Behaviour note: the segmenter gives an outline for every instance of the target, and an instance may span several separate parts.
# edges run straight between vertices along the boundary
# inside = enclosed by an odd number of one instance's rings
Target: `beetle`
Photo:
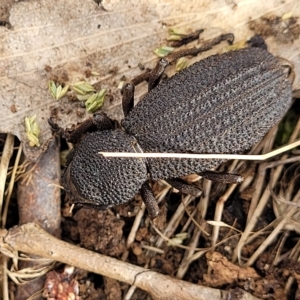
[[[104,209],[128,202],[139,190],[147,207],[150,217],[156,217],[159,210],[148,182],[149,177],[153,180],[164,179],[180,190],[197,195],[199,190],[184,183],[179,177],[194,173],[210,178],[222,176],[207,171],[218,166],[226,160],[202,159],[198,160],[183,158],[112,158],[100,156],[99,152],[163,152],[221,154],[242,152],[249,149],[263,137],[283,116],[290,106],[292,98],[292,86],[286,72],[278,59],[267,51],[264,43],[259,47],[252,47],[211,56],[200,61],[158,84],[166,66],[180,56],[195,55],[224,40],[233,41],[233,34],[219,36],[220,37],[203,46],[201,50],[195,48],[176,52],[167,58],[161,59],[153,70],[138,76],[123,88],[123,109],[125,117],[122,121],[120,128],[115,129],[111,120],[104,113],[97,113],[85,121],[74,131],[64,130],[51,119],[49,121],[52,131],[61,135],[71,142],[78,142],[80,136],[90,130],[70,154],[61,181],[67,193],[71,195],[74,201],[87,206]],[[133,108],[134,87],[144,80],[148,81],[149,93]],[[236,181],[242,180],[238,176],[232,175]],[[254,38],[252,44],[257,44]]]

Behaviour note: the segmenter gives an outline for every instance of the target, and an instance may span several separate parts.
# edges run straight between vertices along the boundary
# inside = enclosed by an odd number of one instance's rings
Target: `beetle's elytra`
[[[247,150],[257,142],[281,119],[291,105],[292,93],[291,84],[278,59],[265,50],[258,48],[248,48],[219,55],[211,56],[196,63],[163,82],[149,92],[130,112],[122,122],[122,129],[113,130],[100,126],[100,130],[87,134],[75,150],[62,177],[62,182],[66,190],[74,197],[74,201],[103,209],[127,202],[143,187],[148,188],[145,184],[149,177],[153,179],[172,179],[194,173],[200,173],[220,165],[222,161],[213,159],[205,160],[155,158],[142,159],[138,158],[105,158],[98,154],[102,151],[147,152],[234,153]],[[58,131],[58,127],[52,130]]]

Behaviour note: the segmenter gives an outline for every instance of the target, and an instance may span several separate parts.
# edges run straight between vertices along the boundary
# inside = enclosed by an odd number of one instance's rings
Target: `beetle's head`
[[[132,152],[137,150],[135,139],[124,132],[120,130],[107,130],[103,131],[99,131],[88,134],[80,143],[72,154],[62,177],[62,183],[67,193],[71,194],[74,201],[75,202],[104,209],[127,202],[138,192],[141,186],[147,179],[147,169],[144,160],[137,158],[106,158],[99,154],[100,151],[121,152]]]

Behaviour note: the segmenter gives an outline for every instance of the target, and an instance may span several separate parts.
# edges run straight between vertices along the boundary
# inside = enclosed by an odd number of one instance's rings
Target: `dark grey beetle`
[[[291,105],[292,93],[291,83],[279,60],[264,49],[252,47],[219,55],[211,56],[196,63],[154,87],[170,60],[162,59],[154,70],[126,85],[123,95],[123,107],[126,118],[121,122],[122,128],[112,130],[112,122],[103,114],[95,114],[93,118],[87,120],[72,133],[61,128],[50,119],[49,122],[54,132],[58,132],[70,141],[76,141],[78,136],[94,127],[95,132],[87,133],[69,157],[66,168],[62,176],[62,184],[67,192],[73,196],[75,202],[101,209],[106,209],[129,201],[140,190],[151,217],[158,215],[158,208],[147,181],[149,177],[154,180],[167,179],[173,186],[183,189],[187,186],[178,178],[195,172],[204,176],[204,172],[220,165],[224,160],[211,159],[207,160],[159,158],[104,158],[98,152],[165,152],[188,153],[237,153],[249,149],[263,137],[283,116]],[[133,108],[134,85],[145,79],[148,80],[150,92]],[[223,36],[220,40],[229,38]],[[190,52],[183,55],[195,54]]]

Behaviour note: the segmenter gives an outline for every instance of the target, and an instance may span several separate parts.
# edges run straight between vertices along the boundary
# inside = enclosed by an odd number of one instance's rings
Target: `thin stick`
[[[300,145],[300,140],[298,140],[291,144],[287,145],[275,150],[265,154],[257,155],[249,155],[227,154],[199,154],[177,153],[147,153],[125,152],[98,152],[105,157],[130,157],[145,158],[149,157],[154,158],[178,158],[201,159],[225,159],[232,160],[230,159],[247,160],[256,160],[260,161],[265,160],[288,151]]]

